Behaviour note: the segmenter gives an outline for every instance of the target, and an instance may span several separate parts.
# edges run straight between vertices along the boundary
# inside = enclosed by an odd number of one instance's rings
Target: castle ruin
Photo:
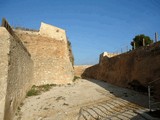
[[[0,64],[0,120],[12,120],[15,111],[26,95],[26,92],[30,89],[32,85],[55,84],[64,84],[71,83],[73,79],[74,74],[73,69],[72,62],[70,59],[70,55],[68,43],[65,30],[43,23],[41,23],[40,31],[31,31],[19,29],[12,29],[11,27],[5,19],[2,20],[2,25],[0,28],[0,57],[1,55]]]

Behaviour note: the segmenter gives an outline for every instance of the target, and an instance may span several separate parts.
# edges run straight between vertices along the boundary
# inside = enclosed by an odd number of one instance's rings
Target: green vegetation
[[[141,34],[139,35],[138,35],[134,37],[132,42],[131,43],[132,48],[134,48],[134,42],[135,44],[135,48],[139,48],[139,47],[143,46],[143,42],[144,42],[144,44],[145,46],[150,44],[153,43],[153,39],[152,41],[151,38],[148,36],[143,35],[145,34]],[[144,40],[145,41],[143,41],[143,40]]]
[[[43,85],[37,86],[33,85],[32,88],[28,91],[26,96],[29,97],[29,96],[33,96],[41,94],[43,92],[49,91],[53,86],[56,86],[56,84],[45,84],[47,85]]]
[[[80,77],[76,76],[74,76],[73,81],[74,82],[78,79],[80,79]]]
[[[67,37],[67,44],[69,52],[69,58],[72,64],[73,67],[74,64],[74,58],[72,50],[71,43]]]
[[[38,91],[33,85],[32,88],[27,92],[27,96],[33,96],[41,94],[40,93],[39,89]]]

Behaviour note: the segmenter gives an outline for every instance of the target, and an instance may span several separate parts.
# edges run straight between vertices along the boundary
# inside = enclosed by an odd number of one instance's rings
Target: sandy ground
[[[41,95],[29,97],[25,99],[23,103],[21,104],[22,106],[17,110],[19,111],[15,116],[14,120],[104,120],[108,119],[117,120],[119,119],[124,120],[144,120],[148,119],[143,116],[143,112],[147,111],[146,107],[148,106],[148,97],[134,91],[118,87],[112,85],[102,81],[94,80],[78,79],[76,82],[70,85],[55,86],[49,91],[42,93]]]

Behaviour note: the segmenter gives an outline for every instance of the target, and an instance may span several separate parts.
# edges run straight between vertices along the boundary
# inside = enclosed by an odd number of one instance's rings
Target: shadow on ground
[[[109,91],[110,91],[110,93],[117,97],[121,98],[128,101],[139,105],[143,107],[148,108],[148,96],[145,94],[132,90],[125,88],[120,87],[107,83],[107,84],[107,85],[103,83],[106,83],[106,82],[99,80],[89,79],[85,79],[96,84]],[[117,88],[122,88],[120,89]]]
[[[136,104],[145,108],[148,108],[148,96],[145,94],[141,92],[139,92],[125,88],[120,87],[116,86],[113,85],[108,83],[109,84],[105,84],[106,82],[98,80],[90,79],[84,79],[87,80],[96,84],[100,86],[111,93],[113,95],[117,97],[132,103]],[[133,117],[128,113],[125,111],[123,116],[123,112],[121,112],[120,116],[126,117],[127,120],[127,116],[125,115],[129,115],[131,120],[153,120],[151,119],[155,120],[159,120],[159,116],[160,116],[159,114],[158,116],[159,112],[157,113],[150,113],[146,111],[135,111],[133,110],[134,112],[133,113],[135,112],[136,115],[133,115]],[[108,104],[111,104],[115,105],[114,101],[113,100],[111,103]],[[92,109],[92,110],[96,108],[86,108],[88,109]],[[133,109],[131,108],[128,110],[131,110]],[[86,110],[84,109],[84,111],[88,111]],[[96,104],[94,107],[97,106]],[[116,117],[116,119],[118,115],[119,116],[118,114]],[[121,109],[123,109],[122,107]],[[119,117],[118,119],[120,119]],[[123,101],[122,102],[123,104]],[[114,116],[113,117],[114,119]]]

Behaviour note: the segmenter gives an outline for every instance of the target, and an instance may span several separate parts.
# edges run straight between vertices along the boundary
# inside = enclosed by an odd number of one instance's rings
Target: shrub
[[[56,86],[56,84],[47,84],[45,85],[36,86],[34,84],[31,89],[28,91],[26,96],[29,97],[29,96],[33,96],[41,94],[43,92],[49,91],[52,87]]]
[[[145,44],[145,45],[149,45],[149,44],[153,43],[153,39],[152,41],[151,38],[148,36],[143,35],[145,34],[141,34],[139,35],[138,35],[134,37],[132,42],[131,43],[132,48],[134,48],[134,44],[135,42],[135,47],[138,48],[142,46],[143,46],[143,39]]]
[[[76,76],[74,76],[73,81],[74,82],[78,79],[80,79],[80,77]]]
[[[41,94],[40,93],[40,91],[35,88],[37,87],[32,86],[32,88],[27,92],[27,96],[33,96]]]

